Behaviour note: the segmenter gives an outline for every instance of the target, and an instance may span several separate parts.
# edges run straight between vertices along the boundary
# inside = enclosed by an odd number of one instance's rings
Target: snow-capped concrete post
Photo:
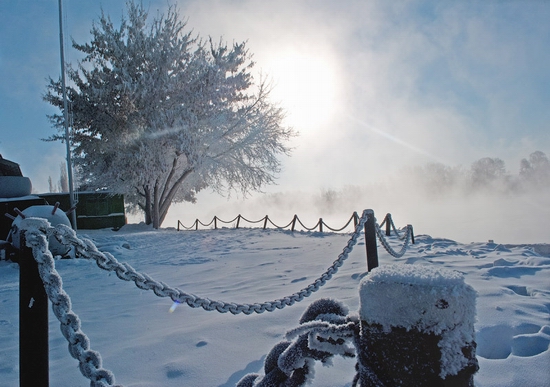
[[[358,353],[360,387],[399,386],[405,387],[412,386],[473,387],[473,375],[479,369],[475,353],[475,332],[474,328],[476,292],[472,287],[466,284],[461,273],[432,266],[396,264],[382,266],[374,270],[360,282],[360,343]]]
[[[20,270],[19,315],[19,361],[20,387],[49,387],[49,356],[48,333],[48,298],[38,271],[38,266],[31,249],[26,246],[24,233],[20,232],[18,259]]]
[[[368,218],[364,226],[365,241],[367,258],[367,268],[369,272],[374,268],[378,267],[378,260],[377,245],[375,225],[376,220],[374,215],[374,211],[368,208],[367,212]]]

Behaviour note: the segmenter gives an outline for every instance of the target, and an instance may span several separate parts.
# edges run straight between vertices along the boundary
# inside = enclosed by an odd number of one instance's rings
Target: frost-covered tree
[[[505,164],[504,161],[498,158],[485,157],[474,162],[471,167],[471,178],[473,187],[485,187],[505,178],[506,174]]]
[[[60,163],[60,178],[58,183],[59,185],[59,192],[69,192],[68,176],[67,165],[65,162],[61,162],[63,163]]]
[[[51,176],[49,176],[48,179],[49,188],[49,192],[52,193],[56,192]]]
[[[172,203],[195,200],[196,193],[207,186],[222,194],[237,190],[245,194],[272,182],[280,168],[278,156],[289,154],[289,148],[285,143],[295,132],[282,125],[283,111],[268,100],[270,87],[263,78],[256,83],[252,75],[253,61],[244,43],[225,44],[202,40],[185,31],[186,25],[180,18],[175,6],[170,7],[166,15],[158,15],[148,25],[148,14],[141,5],[129,1],[126,15],[117,29],[108,16],[102,14],[91,30],[92,40],[84,45],[73,42],[73,47],[85,55],[76,68],[68,66],[68,75],[71,85],[67,90],[73,121],[71,137],[73,157],[82,183],[89,189],[105,189],[124,194],[128,203],[144,211],[146,222],[160,227]],[[64,123],[61,82],[50,79],[45,96],[46,101],[60,109],[62,113],[50,116],[53,125],[61,131]],[[62,134],[51,136],[50,140],[63,140]]]
[[[413,171],[413,175],[416,182],[421,184],[430,197],[435,197],[450,193],[452,190],[457,189],[459,184],[462,183],[464,171],[463,171],[461,166],[452,167],[436,162],[429,162],[423,166],[414,168]]]
[[[520,163],[520,178],[525,181],[538,187],[550,185],[550,162],[544,152],[540,151],[531,152],[529,159],[522,159]]]

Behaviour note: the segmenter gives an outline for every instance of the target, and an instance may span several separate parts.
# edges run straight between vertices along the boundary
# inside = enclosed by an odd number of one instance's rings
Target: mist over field
[[[415,234],[428,234],[434,237],[445,237],[465,243],[493,240],[497,243],[548,243],[548,230],[550,226],[550,166],[544,152],[532,152],[541,160],[526,158],[521,161],[519,171],[509,172],[501,159],[488,157],[476,161],[470,166],[448,166],[438,163],[429,163],[422,166],[403,167],[399,172],[369,183],[348,185],[338,188],[330,188],[330,176],[327,176],[327,187],[310,190],[284,190],[255,195],[249,199],[223,198],[207,192],[200,193],[196,204],[177,204],[167,218],[163,227],[176,227],[178,219],[186,226],[191,226],[197,217],[204,223],[209,223],[215,215],[224,220],[231,220],[239,214],[251,220],[258,220],[267,215],[279,226],[285,226],[296,213],[307,227],[313,227],[321,217],[331,228],[340,228],[346,223],[354,211],[360,212],[364,209],[373,209],[380,224],[386,213],[391,213],[396,226],[413,225]],[[234,227],[234,223],[222,226]],[[241,222],[240,226],[247,226],[246,222]]]

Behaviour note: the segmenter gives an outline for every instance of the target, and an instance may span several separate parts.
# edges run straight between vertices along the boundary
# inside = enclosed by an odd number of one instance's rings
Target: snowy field
[[[328,297],[342,300],[353,312],[358,309],[358,285],[366,270],[365,243],[362,236],[343,267],[324,287],[302,302],[275,312],[250,315],[231,315],[180,306],[170,313],[171,301],[142,290],[97,267],[95,262],[82,259],[56,260],[56,266],[64,281],[64,288],[71,298],[73,310],[82,319],[82,330],[91,339],[91,348],[101,353],[104,367],[115,374],[117,383],[132,387],[233,386],[246,373],[261,372],[265,355],[283,338],[286,331],[296,327],[303,311],[315,299]],[[82,230],[79,235],[93,240],[101,251],[112,253],[119,261],[124,262],[160,281],[194,294],[219,300],[246,303],[269,301],[295,293],[311,283],[331,265],[348,241],[349,234],[299,232],[253,229],[228,229],[179,232],[173,229],[151,230],[141,225],[127,225],[117,232],[109,230]],[[476,387],[505,387],[509,386],[550,387],[550,245],[516,246],[488,243],[461,244],[450,240],[417,235],[416,242],[402,259],[393,258],[379,246],[379,264],[398,263],[417,265],[435,265],[460,271],[478,293],[476,330],[480,370],[475,377]],[[0,261],[0,387],[18,387],[18,264]],[[50,311],[50,386],[72,387],[89,386],[89,381],[80,374],[76,360],[70,357],[56,319]],[[336,358],[332,367],[317,365],[314,386],[349,386],[354,376],[354,361]],[[395,247],[399,247],[399,240],[391,239]]]

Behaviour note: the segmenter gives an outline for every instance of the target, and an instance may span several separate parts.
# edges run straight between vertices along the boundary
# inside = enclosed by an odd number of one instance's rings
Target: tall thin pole
[[[67,159],[69,193],[70,205],[71,209],[74,208],[75,204],[73,188],[73,178],[71,156],[70,141],[67,98],[66,91],[65,69],[64,48],[63,23],[62,0],[59,0],[59,17],[60,39],[60,50],[61,68],[62,88],[64,108],[64,118],[65,136]],[[71,215],[73,227],[76,231],[77,227],[76,210],[72,210]]]

